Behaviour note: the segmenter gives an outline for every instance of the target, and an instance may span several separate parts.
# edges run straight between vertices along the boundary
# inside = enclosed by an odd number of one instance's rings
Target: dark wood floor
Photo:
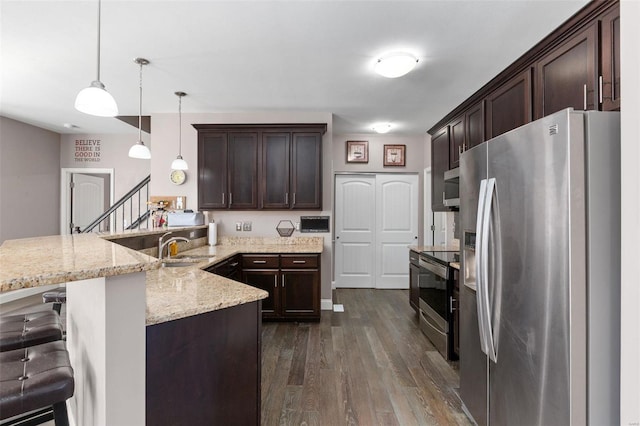
[[[345,305],[345,313],[323,311],[320,323],[263,323],[262,396],[262,425],[469,425],[469,421],[462,412],[458,395],[459,379],[455,364],[447,363],[418,328],[417,316],[408,304],[408,291],[398,290],[338,289],[334,295],[334,303]]]

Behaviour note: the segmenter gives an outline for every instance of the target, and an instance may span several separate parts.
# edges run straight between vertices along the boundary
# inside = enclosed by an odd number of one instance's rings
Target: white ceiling
[[[178,111],[175,91],[185,91],[189,95],[183,99],[183,112],[304,111],[333,112],[335,133],[371,133],[371,123],[384,120],[394,124],[394,133],[406,135],[423,134],[427,129],[588,2],[584,0],[368,1],[130,1],[102,0],[102,57],[101,80],[118,103],[121,115],[138,115],[138,66],[132,60],[141,56],[151,61],[143,70],[143,115]],[[136,130],[116,119],[87,116],[73,109],[75,95],[96,77],[97,0],[56,1],[0,1],[0,51],[1,69],[0,114],[61,133],[128,133]],[[372,72],[376,57],[388,50],[407,50],[419,56],[419,64],[412,73],[397,79],[387,79]],[[64,122],[79,126],[74,131],[62,127]]]

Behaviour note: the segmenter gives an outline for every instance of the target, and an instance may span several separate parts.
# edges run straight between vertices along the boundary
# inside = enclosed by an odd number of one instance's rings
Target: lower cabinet
[[[269,292],[269,298],[262,300],[262,319],[291,320],[320,320],[320,258],[318,254],[311,254],[291,255],[287,254],[277,255],[259,255],[247,254],[242,256],[242,282]]]
[[[237,255],[207,269],[205,271],[219,275],[237,281],[241,281],[241,270],[240,265],[241,257]]]
[[[409,278],[410,287],[409,292],[409,298],[410,306],[419,314],[419,299],[420,291],[419,284],[420,276],[419,257],[418,253],[410,250],[409,252],[410,256],[409,273],[410,271]]]
[[[460,355],[460,343],[460,311],[459,278],[459,274],[458,270],[454,270],[454,283],[453,294],[451,302],[452,317],[453,345],[453,350],[454,356],[459,359]]]

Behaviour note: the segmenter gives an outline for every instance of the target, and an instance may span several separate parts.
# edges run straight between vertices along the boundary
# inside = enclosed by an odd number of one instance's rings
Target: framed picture
[[[405,166],[406,150],[406,145],[384,145],[384,149],[383,166]]]
[[[346,141],[347,163],[368,163],[368,141]]]

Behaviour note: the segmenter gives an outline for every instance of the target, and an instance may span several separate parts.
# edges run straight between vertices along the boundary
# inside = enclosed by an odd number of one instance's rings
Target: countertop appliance
[[[459,167],[444,172],[444,181],[443,204],[451,210],[458,210],[460,203],[459,188],[459,184],[460,168]]]
[[[620,289],[620,116],[618,112],[574,111],[568,108],[499,136],[462,154],[460,184],[463,234],[462,285],[461,328],[460,394],[465,408],[479,425],[619,425]],[[478,328],[468,327],[475,319]]]
[[[452,313],[454,308],[453,291],[453,270],[448,263],[459,261],[459,252],[443,251],[422,251],[419,256],[419,265],[420,269],[419,280],[419,324],[422,331],[430,340],[445,359],[455,359],[453,349]]]

